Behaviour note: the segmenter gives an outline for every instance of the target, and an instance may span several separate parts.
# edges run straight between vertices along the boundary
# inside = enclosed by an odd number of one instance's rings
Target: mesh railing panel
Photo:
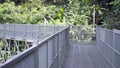
[[[12,59],[14,57],[18,54],[30,48],[31,47],[35,44],[37,44],[44,39],[49,36],[54,34],[62,29],[66,28],[65,27],[61,28],[61,26],[57,26],[53,25],[49,26],[49,25],[44,26],[40,25],[34,25],[18,24],[0,24],[0,64],[5,63],[8,59]]]
[[[120,41],[119,43],[120,37],[120,31],[118,30],[110,30],[105,28],[99,27],[97,27],[97,43],[98,47],[103,54],[111,65],[115,68],[119,68],[120,66],[119,62],[120,64]]]

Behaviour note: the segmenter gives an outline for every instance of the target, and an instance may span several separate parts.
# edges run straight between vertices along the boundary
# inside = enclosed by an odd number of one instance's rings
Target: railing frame
[[[64,28],[63,27],[60,31],[56,31],[56,33],[48,37],[43,40],[38,42],[39,43],[32,44],[34,45],[21,53],[17,55],[0,66],[0,68],[62,68],[62,63],[63,63],[65,58],[67,54],[67,52],[69,45],[69,26],[68,26]]]
[[[115,29],[113,30],[111,30],[97,26],[96,29],[96,34],[97,32],[96,36],[97,34],[96,38],[98,39],[96,39],[98,47],[98,48],[100,51],[111,65],[113,68],[119,68],[120,66],[120,44],[118,40],[120,40],[120,31]]]

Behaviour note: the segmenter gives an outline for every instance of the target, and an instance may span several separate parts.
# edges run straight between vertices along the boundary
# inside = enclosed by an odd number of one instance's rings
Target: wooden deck
[[[100,51],[98,50],[97,46],[93,43],[89,43],[75,42],[71,41],[70,43],[70,47],[68,55],[65,60],[64,65],[63,63],[63,68],[112,68],[112,67],[107,61]]]

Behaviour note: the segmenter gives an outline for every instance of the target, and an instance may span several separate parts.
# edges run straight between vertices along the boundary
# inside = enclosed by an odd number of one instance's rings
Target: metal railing
[[[13,38],[17,40],[23,40],[27,39],[27,41],[33,41],[37,39],[39,40],[42,38],[39,38],[39,34],[40,35],[42,35],[40,37],[44,37],[42,39],[47,36],[48,36],[55,33],[55,32],[60,30],[62,27],[63,26],[50,25],[52,26],[48,25],[44,26],[40,25],[32,25],[28,24],[30,25],[24,24],[0,24],[0,38],[3,38],[4,37],[9,39]]]
[[[91,41],[95,40],[95,39],[96,35],[95,37],[96,33],[94,28],[93,30],[93,27],[91,25],[85,26],[86,25],[82,25],[80,26],[70,26],[70,39],[74,40],[83,41]]]
[[[10,48],[15,46],[13,45],[12,47],[11,44],[19,44],[15,49],[17,49],[18,46],[20,48],[20,43],[21,44],[23,45],[25,50],[24,49],[21,53],[17,54],[11,58],[7,60],[7,61],[0,65],[0,68],[47,68],[61,68],[61,64],[63,63],[67,50],[69,43],[69,27],[65,26],[49,26],[33,25],[17,25],[19,24],[13,25],[9,25],[1,24],[0,27],[0,35],[1,41],[5,41],[2,39],[5,39],[7,43],[10,41],[13,43],[9,43],[9,46],[10,47],[6,47],[6,49],[0,47],[0,50],[6,52],[10,52],[10,50],[8,50],[13,48]],[[25,49],[25,46],[26,48],[29,43],[30,47]],[[4,55],[2,54],[4,53],[0,53],[0,56]],[[14,43],[14,39],[16,42],[18,43]],[[27,42],[27,45],[24,43]],[[5,46],[8,46],[8,45],[5,44]],[[18,50],[14,50],[17,52],[19,49]]]
[[[97,39],[97,43],[98,47],[103,54],[111,65],[114,67],[112,68],[119,68],[120,66],[120,31],[118,30],[110,30],[105,28],[99,27],[97,26],[96,30],[97,34],[96,33],[97,37],[96,35]]]

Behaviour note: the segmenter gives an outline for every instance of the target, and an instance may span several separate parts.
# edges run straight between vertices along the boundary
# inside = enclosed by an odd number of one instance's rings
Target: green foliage
[[[120,0],[114,0],[113,4],[115,5],[119,5],[120,4]]]
[[[23,46],[25,46],[25,42],[21,41],[20,47],[19,48],[21,52],[23,51],[25,47]]]
[[[102,20],[103,26],[108,28],[111,29],[120,29],[120,15],[119,17],[120,13],[120,0],[94,0],[94,1],[96,5],[96,18],[97,16],[96,21],[97,22],[99,23],[99,20]]]
[[[4,43],[1,39],[0,41],[0,47],[1,49],[4,45]]]
[[[61,5],[43,4],[42,4],[43,2],[39,0],[31,0],[32,1],[28,0],[29,1],[20,5],[16,5],[15,2],[6,2],[2,4],[0,4],[0,18],[1,22],[0,23],[11,23],[26,24],[26,23],[29,24],[47,24],[45,23],[50,24],[60,24],[64,25],[69,24],[74,25],[72,24],[76,25],[80,24],[84,25],[84,24],[89,22],[92,19],[89,16],[91,13],[92,6],[89,5],[89,0],[85,0],[79,1],[80,0],[69,1],[66,5],[66,3]]]
[[[104,26],[110,29],[120,29],[120,15],[119,17],[120,13],[120,3],[119,5],[120,1],[119,0],[115,0],[112,4],[113,4],[112,9],[107,11],[106,15],[105,13],[106,16],[104,16],[104,20],[103,23],[104,21]]]

